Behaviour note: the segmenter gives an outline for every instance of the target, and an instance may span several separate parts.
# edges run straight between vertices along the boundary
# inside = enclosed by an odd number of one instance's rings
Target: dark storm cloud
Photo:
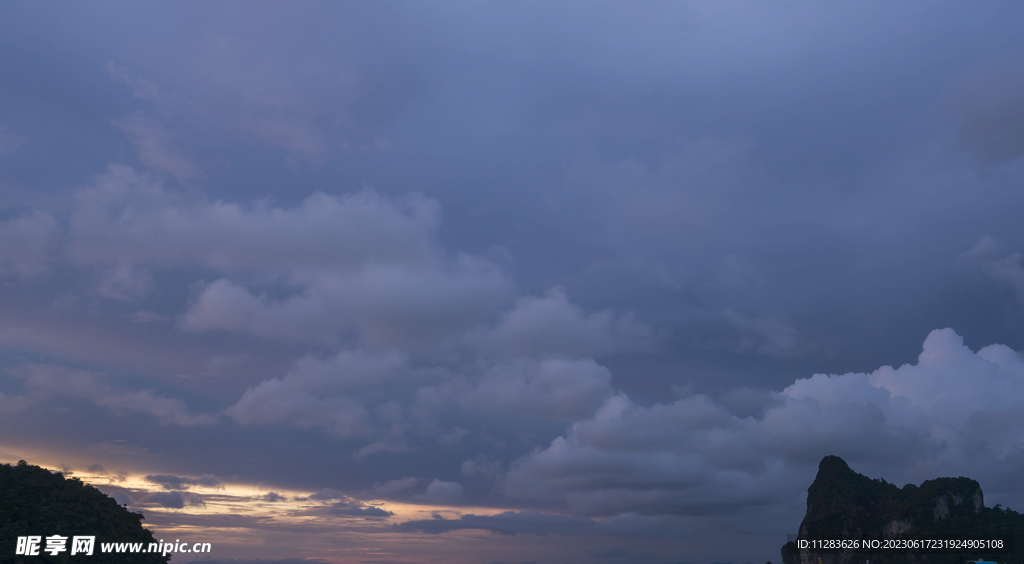
[[[624,558],[630,555],[631,551],[629,548],[621,547],[606,547],[602,548],[589,548],[584,550],[587,554],[596,558]]]
[[[408,521],[395,526],[400,531],[419,531],[431,534],[439,534],[450,531],[465,529],[480,529],[513,536],[524,533],[542,536],[552,535],[563,536],[598,535],[651,537],[674,536],[678,534],[671,517],[649,517],[632,514],[625,514],[598,521],[582,517],[547,514],[535,511],[524,511],[520,512],[507,512],[491,516],[463,515],[458,519],[447,519],[437,516],[433,519]]]
[[[984,161],[995,163],[1004,163],[1019,158],[1024,152],[1024,67],[1019,64],[1019,57],[1010,60],[986,62],[964,78],[954,103],[960,120],[959,131],[962,141],[974,154]]]
[[[307,559],[281,559],[277,560],[257,559],[253,560],[245,559],[219,559],[213,560],[209,559],[195,560],[188,563],[187,564],[276,564],[307,564],[305,563],[316,564],[327,561],[316,559]]]
[[[209,498],[185,490],[237,482],[260,485],[254,500],[277,507],[309,500],[309,515],[334,516],[368,530],[397,516],[379,502],[516,509],[496,516],[450,513],[384,528],[410,536],[468,529],[523,536],[614,535],[616,545],[589,558],[647,558],[628,537],[667,542],[759,536],[728,558],[748,561],[801,516],[803,494],[821,455],[839,454],[862,472],[896,482],[964,474],[980,479],[991,499],[1021,505],[1014,478],[1024,471],[1021,399],[1024,298],[1021,169],[1023,152],[1020,5],[894,4],[567,4],[267,4],[68,6],[43,16],[29,5],[0,7],[0,217],[0,426],[26,444],[85,449],[89,463],[132,470],[167,492],[116,491],[137,507],[187,509]],[[243,528],[285,526],[235,515]]]
[[[484,529],[507,535],[515,535],[521,533],[568,535],[593,534],[597,525],[595,521],[586,518],[551,515],[531,511],[518,513],[508,512],[494,516],[463,515],[457,520],[439,518],[428,520],[409,521],[395,526],[401,531],[420,531],[433,534],[437,534],[460,529]]]
[[[319,501],[323,501],[344,499],[345,495],[341,492],[331,489],[325,489],[309,496],[309,499]]]
[[[253,560],[245,559],[219,559],[213,560],[209,559],[195,560],[188,563],[187,564],[276,564],[307,564],[305,563],[316,564],[327,561],[315,559],[307,559],[281,559],[277,560],[257,559]]]
[[[201,506],[205,505],[200,496],[189,492],[175,491],[169,492],[158,492],[150,494],[146,496],[136,503],[143,505],[156,505],[167,508],[176,509],[181,509],[187,506]]]
[[[159,485],[165,489],[170,490],[180,490],[187,489],[192,486],[215,487],[221,485],[222,481],[218,477],[208,474],[195,478],[191,478],[172,475],[149,475],[145,477],[145,480]]]
[[[346,502],[338,502],[331,507],[328,512],[335,515],[361,517],[369,519],[374,518],[385,518],[393,516],[393,512],[382,509],[378,507],[368,506],[363,506]]]

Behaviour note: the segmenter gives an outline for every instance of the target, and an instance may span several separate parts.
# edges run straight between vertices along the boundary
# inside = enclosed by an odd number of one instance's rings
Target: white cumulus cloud
[[[893,480],[919,481],[940,476],[970,475],[1000,494],[1014,496],[1010,477],[1024,472],[1024,362],[1015,350],[996,344],[973,353],[950,328],[930,333],[917,364],[882,368],[870,373],[811,376],[765,398],[763,417],[739,416],[706,395],[692,395],[670,403],[642,407],[622,394],[615,395],[592,417],[575,423],[566,435],[557,438],[546,448],[515,461],[504,483],[510,497],[559,500],[581,515],[612,515],[627,511],[661,514],[724,513],[738,507],[755,507],[795,498],[813,475],[813,467],[824,455],[835,454]]]

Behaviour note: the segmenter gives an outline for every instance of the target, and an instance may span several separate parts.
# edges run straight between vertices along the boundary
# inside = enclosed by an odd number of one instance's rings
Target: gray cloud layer
[[[980,479],[990,500],[1021,506],[1015,480],[1023,471],[1024,326],[1022,72],[1021,6],[1010,2],[968,7],[954,3],[737,5],[715,3],[567,4],[247,4],[242,19],[235,4],[40,8],[9,5],[0,12],[0,307],[0,425],[11,453],[28,445],[92,457],[117,472],[133,471],[164,490],[125,499],[138,507],[186,512],[205,503],[203,490],[231,480],[263,486],[260,503],[287,504],[293,490],[312,491],[319,513],[373,525],[394,518],[375,499],[444,507],[499,507],[498,515],[446,513],[385,528],[389,534],[445,539],[473,529],[532,539],[570,535],[616,538],[610,551],[567,555],[557,542],[519,559],[627,559],[764,561],[799,521],[805,489],[821,456],[838,453],[861,472],[898,482],[961,474]],[[516,559],[480,552],[479,561]]]

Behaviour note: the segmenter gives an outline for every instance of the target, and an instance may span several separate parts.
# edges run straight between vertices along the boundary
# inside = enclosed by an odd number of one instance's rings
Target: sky
[[[1024,508],[1024,229],[1024,6],[1017,2],[565,2],[7,2],[0,10],[0,462],[26,461],[82,478],[144,516],[158,538],[212,543],[212,558],[237,562],[643,564],[779,562],[779,550],[805,514],[806,494],[822,456],[841,455],[855,471],[901,485],[949,475],[978,479],[988,504]]]

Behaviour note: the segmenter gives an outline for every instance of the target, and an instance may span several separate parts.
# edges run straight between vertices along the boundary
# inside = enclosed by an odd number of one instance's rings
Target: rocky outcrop
[[[967,535],[1013,534],[1024,543],[1024,516],[1009,510],[985,507],[983,493],[977,481],[967,478],[941,478],[927,481],[919,486],[909,484],[901,488],[880,479],[872,479],[855,472],[839,457],[827,456],[820,462],[817,477],[808,489],[807,512],[800,526],[796,541],[787,542],[782,551],[784,564],[849,564],[862,563],[868,559],[874,564],[905,563],[936,564],[953,564],[963,560],[987,559],[1003,563],[1024,562],[1022,556],[979,552],[968,554],[939,554],[914,551],[881,553],[868,556],[850,549],[823,550],[811,547],[798,548],[797,541],[818,538],[857,540],[873,539],[946,538]]]

